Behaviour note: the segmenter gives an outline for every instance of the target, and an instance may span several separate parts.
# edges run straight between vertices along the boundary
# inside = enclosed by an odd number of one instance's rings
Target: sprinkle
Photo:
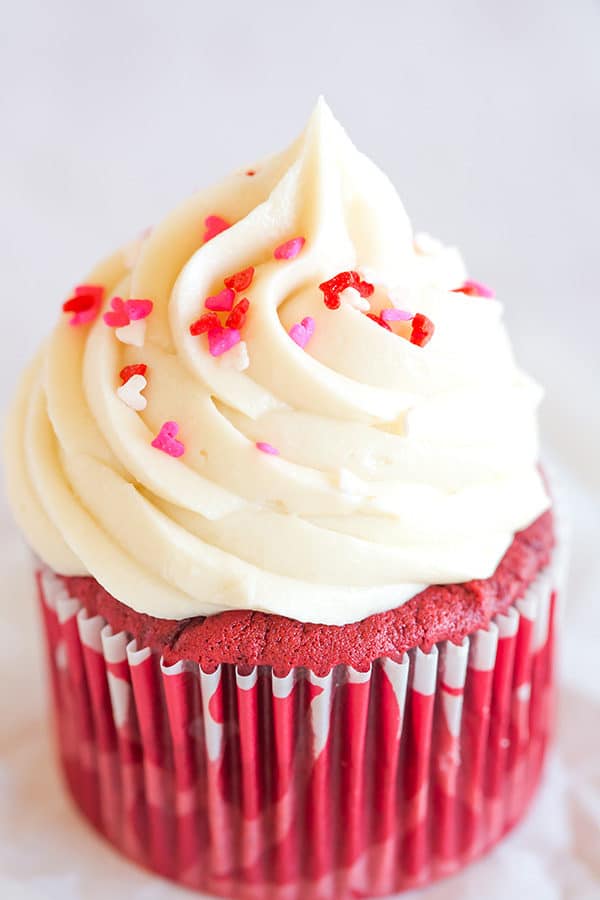
[[[396,321],[409,321],[413,319],[414,314],[408,311],[395,308],[384,308],[381,312],[381,317],[385,322]]]
[[[146,327],[146,320],[141,320],[133,321],[124,326],[116,328],[115,335],[119,341],[125,344],[140,347],[144,346]]]
[[[353,287],[363,299],[372,295],[374,291],[374,285],[366,281],[362,281],[358,272],[352,271],[346,271],[340,273],[319,285],[320,290],[324,292],[324,301],[326,306],[330,309],[337,309],[340,305],[340,294],[348,288]]]
[[[305,237],[297,237],[287,241],[276,247],[273,254],[275,258],[279,260],[284,259],[292,259],[299,255],[305,243]]]
[[[152,446],[162,451],[175,458],[180,457],[185,453],[185,447],[183,443],[176,439],[179,429],[179,425],[173,421],[168,421],[163,424],[158,434],[151,443]]]
[[[105,313],[103,317],[104,322],[110,327],[118,328],[126,326],[130,323],[130,318],[126,311],[124,301],[119,297],[113,297],[110,302],[111,310]]]
[[[63,304],[62,309],[64,313],[73,313],[69,323],[71,326],[75,326],[89,323],[95,319],[99,312],[104,292],[103,286],[97,285],[78,285],[74,291],[74,295]]]
[[[279,456],[280,452],[277,448],[270,444],[265,442],[257,442],[255,447],[262,452],[270,455]]]
[[[145,299],[132,299],[124,301],[119,297],[113,297],[110,302],[111,310],[105,313],[103,317],[104,321],[109,327],[120,328],[127,326],[133,321],[140,321],[148,317],[153,309],[153,301]]]
[[[234,369],[238,371],[244,371],[249,367],[250,361],[246,341],[241,341],[218,359],[218,362],[223,368]]]
[[[253,279],[255,270],[253,266],[250,266],[245,269],[229,277],[224,279],[225,286],[237,293],[245,291],[250,285]]]
[[[305,317],[301,322],[292,326],[289,332],[290,336],[295,343],[303,349],[305,348],[308,342],[314,333],[315,327],[315,320],[311,317]]]
[[[245,323],[250,304],[248,298],[244,298],[236,304],[226,320],[225,324],[227,328],[241,330]]]
[[[492,289],[481,283],[473,280],[466,280],[460,287],[453,290],[453,292],[460,292],[470,296],[476,296],[484,298],[495,298],[495,293]]]
[[[196,321],[190,325],[190,333],[194,336],[206,333],[211,330],[220,328],[221,324],[216,312],[204,313],[197,321]]]
[[[413,317],[413,322],[410,342],[420,347],[424,347],[429,342],[433,335],[435,330],[433,322],[425,315],[418,313]]]
[[[391,332],[392,330],[389,324],[382,318],[372,313],[368,313],[366,317],[378,324],[378,325]]]
[[[204,219],[205,230],[203,238],[204,242],[205,243],[211,240],[225,230],[231,227],[230,223],[218,216],[214,215],[210,215]]]
[[[117,394],[124,403],[135,411],[143,411],[147,405],[147,400],[141,393],[147,386],[147,379],[141,374],[134,374],[120,387],[117,390]]]
[[[231,311],[235,297],[234,291],[229,288],[225,288],[217,294],[206,298],[204,305],[207,309],[217,311]]]
[[[371,308],[370,302],[362,297],[355,287],[348,287],[341,292],[338,296],[339,300],[362,312],[369,312]]]
[[[256,174],[256,170],[250,170],[247,170],[245,174],[248,176],[253,176]]]
[[[153,301],[146,299],[130,299],[125,302],[125,310],[131,321],[137,321],[148,317],[151,313],[153,309]]]
[[[145,376],[148,368],[146,364],[135,364],[126,366],[120,371],[119,376],[124,384],[126,382],[134,375],[140,375]]]
[[[214,357],[220,356],[239,343],[241,339],[240,332],[234,329],[220,327],[219,329],[210,330],[208,333],[209,353]]]

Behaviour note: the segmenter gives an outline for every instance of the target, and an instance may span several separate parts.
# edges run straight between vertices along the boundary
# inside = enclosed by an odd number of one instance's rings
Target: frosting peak
[[[414,236],[403,205],[388,178],[354,147],[323,101],[319,101],[303,135],[287,150],[196,195],[138,241],[101,263],[66,305],[66,314],[24,377],[8,430],[8,487],[17,518],[35,550],[60,574],[91,574],[116,598],[143,612],[171,619],[213,613],[229,608],[253,608],[315,622],[342,624],[402,604],[426,585],[489,577],[518,531],[531,523],[549,505],[537,468],[536,408],[541,392],[516,367],[501,320],[501,305],[467,277],[458,253],[425,236]]]

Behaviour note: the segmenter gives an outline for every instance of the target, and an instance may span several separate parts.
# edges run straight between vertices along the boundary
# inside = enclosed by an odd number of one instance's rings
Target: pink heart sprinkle
[[[381,317],[385,322],[394,321],[408,321],[413,320],[414,314],[408,311],[394,308],[386,308],[381,310]]]
[[[130,299],[125,302],[125,309],[130,321],[134,321],[143,319],[149,316],[153,309],[153,303],[151,300],[143,299]]]
[[[204,306],[208,309],[214,311],[231,311],[232,309],[235,297],[235,292],[229,288],[225,288],[217,294],[206,298]]]
[[[492,289],[481,283],[474,280],[466,280],[462,286],[462,290],[466,293],[485,298],[495,298],[495,293]]]
[[[210,215],[204,220],[205,230],[203,239],[205,243],[211,240],[223,231],[231,227],[229,223],[221,217],[214,215]]]
[[[116,328],[127,326],[130,322],[129,316],[126,310],[124,301],[119,297],[113,297],[110,302],[111,307],[111,311],[106,312],[103,317],[104,321],[108,326]]]
[[[241,338],[240,332],[236,329],[227,328],[213,329],[208,332],[209,353],[214,357],[218,357],[229,350],[234,346],[240,342]]]
[[[257,442],[255,447],[262,452],[270,455],[279,456],[280,452],[277,448],[270,444],[265,442]]]
[[[305,237],[296,237],[285,242],[277,247],[274,251],[274,255],[275,259],[293,259],[300,253],[305,243]]]
[[[303,322],[293,325],[288,334],[297,345],[304,349],[315,331],[315,320],[311,317],[306,317],[301,321]]]
[[[179,427],[177,423],[173,421],[168,421],[164,423],[155,439],[152,442],[152,446],[162,451],[175,458],[181,457],[185,452],[185,448],[184,444],[175,438],[179,431]]]

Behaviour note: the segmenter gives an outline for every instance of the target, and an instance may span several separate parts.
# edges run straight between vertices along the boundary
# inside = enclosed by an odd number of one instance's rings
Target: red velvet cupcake
[[[557,561],[553,512],[539,468],[536,421],[540,392],[514,362],[493,291],[468,279],[459,254],[425,235],[414,236],[399,199],[387,178],[354,147],[321,101],[303,135],[288,150],[201,192],[149,233],[99,266],[64,304],[64,317],[23,380],[13,414],[7,458],[11,504],[36,556],[37,582],[45,626],[60,755],[69,789],[85,816],[117,847],[144,866],[190,887],[226,897],[331,900],[394,893],[456,871],[494,845],[522,816],[537,786],[552,728]]]

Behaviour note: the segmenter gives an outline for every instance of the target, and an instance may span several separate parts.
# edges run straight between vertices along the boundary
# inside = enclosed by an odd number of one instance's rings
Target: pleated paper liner
[[[340,665],[323,678],[301,667],[279,678],[266,666],[243,671],[227,663],[210,672],[184,660],[168,667],[148,648],[138,647],[127,633],[114,633],[101,616],[90,617],[48,569],[39,568],[37,578],[47,640],[60,757],[70,791],[86,818],[117,848],[137,862],[188,887],[227,897],[284,900],[339,900],[390,893],[427,883],[457,870],[495,844],[523,815],[536,788],[553,724],[554,646],[557,594],[551,569],[539,575],[523,600],[458,646],[444,641],[427,653],[414,649],[400,663],[381,658],[365,673]]]

